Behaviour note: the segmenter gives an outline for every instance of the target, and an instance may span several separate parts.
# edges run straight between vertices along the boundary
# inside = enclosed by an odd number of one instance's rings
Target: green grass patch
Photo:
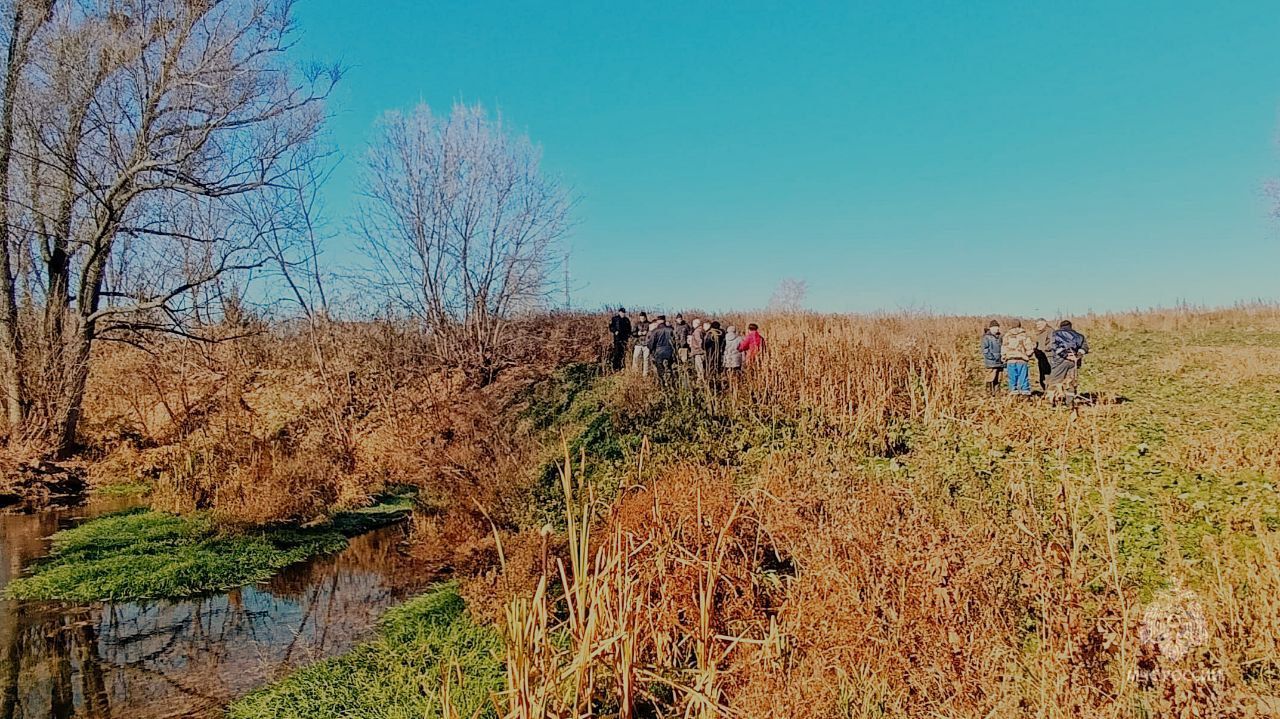
[[[807,437],[816,441],[819,433],[801,434],[794,419],[777,417],[766,419],[731,413],[703,391],[680,386],[660,387],[627,373],[603,375],[592,365],[570,365],[526,392],[520,416],[544,448],[532,483],[528,525],[561,527],[564,517],[560,472],[567,449],[577,475],[598,502],[607,503],[615,497],[623,477],[633,482],[646,439],[645,467],[660,466],[675,460],[740,468],[767,455],[770,450],[781,448]],[[636,382],[646,382],[637,392]]]
[[[579,395],[591,389],[601,375],[598,367],[588,363],[573,363],[559,369],[548,379],[534,384],[521,393],[520,400],[525,403],[524,409],[519,412],[520,417],[529,422],[535,430],[544,430],[550,428],[568,412]]]
[[[448,676],[450,703],[461,717],[495,717],[491,694],[502,690],[504,678],[501,641],[495,629],[475,624],[469,617],[454,584],[450,582],[388,611],[381,621],[378,638],[342,656],[304,667],[276,684],[250,694],[228,707],[228,719],[296,719],[322,717],[376,717],[380,719],[420,719],[443,716],[441,697],[443,684]]]
[[[152,485],[147,482],[132,482],[130,483],[117,483],[98,486],[93,489],[93,494],[104,497],[143,497],[150,493],[152,489]]]
[[[130,510],[94,519],[53,535],[50,557],[35,565],[33,574],[12,581],[5,590],[5,598],[83,602],[186,597],[228,589],[265,580],[284,567],[316,555],[339,551],[347,546],[347,538],[403,518],[409,510],[405,495],[394,495],[372,507],[341,513],[323,526],[308,528],[275,528],[234,532],[218,525],[207,512],[181,516],[142,509]]]

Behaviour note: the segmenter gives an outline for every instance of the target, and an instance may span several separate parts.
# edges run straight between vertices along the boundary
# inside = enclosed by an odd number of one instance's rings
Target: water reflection
[[[0,719],[32,719],[50,717],[126,717],[136,719],[216,715],[227,702],[297,666],[345,651],[368,635],[379,612],[404,598],[407,589],[394,586],[389,578],[403,560],[397,550],[405,529],[390,527],[356,538],[345,551],[286,570],[269,582],[198,599],[73,607],[54,603],[0,602]],[[52,510],[41,514],[0,516],[0,588],[47,549],[47,536],[87,514],[84,510]],[[122,501],[92,506],[89,515],[124,507]]]

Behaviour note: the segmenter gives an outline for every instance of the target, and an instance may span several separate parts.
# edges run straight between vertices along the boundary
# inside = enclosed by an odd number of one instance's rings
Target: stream
[[[377,616],[387,607],[403,600],[410,592],[392,584],[391,574],[401,561],[397,548],[407,529],[397,524],[354,538],[346,550],[289,567],[265,583],[187,600],[108,603],[80,606],[51,602],[0,601],[0,719],[217,717],[228,702],[287,673],[292,668],[344,652],[373,633]],[[55,508],[24,515],[0,515],[0,589],[48,551],[49,535],[91,517],[137,505],[137,499],[97,499],[80,508]]]

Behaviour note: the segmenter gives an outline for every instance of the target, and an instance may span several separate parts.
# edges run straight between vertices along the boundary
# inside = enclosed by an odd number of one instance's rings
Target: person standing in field
[[[718,380],[722,373],[725,348],[725,335],[718,321],[712,321],[704,334],[702,346],[705,357],[706,372],[713,381]]]
[[[1074,330],[1069,320],[1062,320],[1052,337],[1052,350],[1050,354],[1051,370],[1048,380],[1048,393],[1052,404],[1056,405],[1060,400],[1069,405],[1073,405],[1078,389],[1078,371],[1084,357],[1089,351],[1087,340],[1082,334]]]
[[[685,321],[682,314],[677,313],[673,329],[673,337],[677,350],[677,359],[682,364],[686,363],[689,357],[687,343],[691,328]]]
[[[987,387],[990,394],[995,395],[999,393],[1000,375],[1005,366],[1002,357],[1001,329],[998,321],[992,319],[984,331],[981,343],[981,350],[984,366],[987,371]]]
[[[1015,319],[1011,323],[1011,328],[1001,343],[1001,359],[1006,365],[1008,376],[1008,384],[1010,392],[1017,395],[1027,396],[1031,394],[1029,379],[1029,362],[1034,356],[1036,349],[1036,342],[1022,326],[1021,321]]]
[[[726,374],[731,378],[735,376],[742,370],[742,354],[738,349],[738,345],[742,338],[738,335],[736,326],[730,325],[727,329],[724,338],[723,345],[722,366]]]
[[[705,335],[705,330],[703,322],[700,318],[694,318],[692,325],[692,330],[687,340],[689,354],[693,364],[696,378],[700,381],[705,378],[705,352],[703,346],[703,342]]]
[[[639,313],[633,332],[634,344],[632,352],[632,369],[641,371],[643,375],[647,375],[649,367],[649,352],[647,344],[647,336],[650,329],[650,321],[645,311]]]
[[[646,341],[650,357],[655,367],[659,381],[665,383],[668,379],[676,353],[675,334],[672,327],[667,324],[665,315],[659,315],[654,327],[648,334]]]
[[[750,368],[759,361],[759,357],[765,347],[765,341],[756,323],[749,323],[747,333],[738,343],[737,349],[742,356],[742,368]]]
[[[1036,349],[1034,354],[1038,373],[1038,384],[1042,393],[1047,392],[1047,385],[1046,380],[1051,371],[1051,364],[1049,358],[1052,342],[1053,330],[1048,321],[1043,318],[1038,318],[1035,323],[1036,335]]]
[[[621,306],[610,322],[609,328],[612,338],[611,365],[614,371],[622,370],[627,343],[632,333],[632,325],[625,308]]]

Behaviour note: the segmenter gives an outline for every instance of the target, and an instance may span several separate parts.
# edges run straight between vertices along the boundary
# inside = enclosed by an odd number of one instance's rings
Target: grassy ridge
[[[445,716],[442,701],[445,680],[449,679],[448,698],[453,710],[446,715],[466,717],[493,717],[491,694],[502,689],[501,641],[494,629],[475,625],[466,613],[464,604],[452,582],[388,611],[381,622],[379,638],[342,656],[305,667],[277,684],[244,697],[229,708],[228,719],[285,719],[309,717],[378,717],[384,719],[416,719]],[[460,675],[466,678],[464,683],[448,678]]]
[[[6,598],[81,602],[185,597],[242,586],[269,578],[281,568],[313,556],[337,551],[346,547],[348,537],[403,518],[411,500],[404,496],[393,496],[371,507],[336,515],[330,523],[313,529],[278,528],[231,534],[206,513],[182,516],[137,509],[98,518],[53,535],[51,555],[35,567],[33,575],[12,581],[5,591]]]

